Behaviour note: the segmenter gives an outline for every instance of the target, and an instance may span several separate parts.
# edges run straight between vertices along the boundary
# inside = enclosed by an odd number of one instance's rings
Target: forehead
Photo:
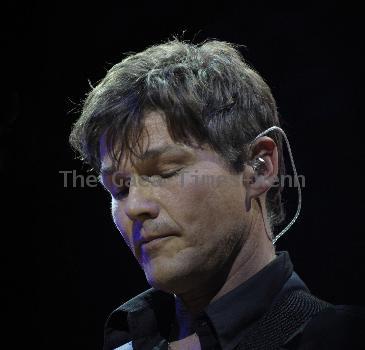
[[[195,153],[194,148],[181,143],[175,143],[170,136],[162,114],[158,112],[154,111],[145,114],[144,121],[140,143],[142,154],[146,159],[162,153],[171,154],[175,153],[176,154],[180,152]],[[101,169],[109,169],[113,166],[112,161],[108,153],[107,144],[105,135],[100,140],[100,149]],[[121,164],[126,165],[130,164],[129,160],[124,159],[122,155]]]

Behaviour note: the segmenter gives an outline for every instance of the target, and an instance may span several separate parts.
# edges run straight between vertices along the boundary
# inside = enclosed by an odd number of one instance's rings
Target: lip
[[[144,249],[154,249],[160,246],[170,239],[174,237],[176,235],[160,235],[162,236],[150,237],[146,239],[143,239],[141,243],[140,242],[140,247]]]

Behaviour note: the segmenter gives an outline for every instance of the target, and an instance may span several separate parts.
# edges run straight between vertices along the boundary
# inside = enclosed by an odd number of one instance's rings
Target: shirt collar
[[[245,329],[261,316],[262,316],[272,303],[275,297],[280,291],[293,272],[293,266],[287,252],[277,252],[277,257],[257,273],[240,285],[206,307],[205,312],[214,328],[220,344],[223,349],[232,349],[238,344],[243,335]]]
[[[277,252],[276,258],[256,274],[240,285],[217,300],[208,305],[202,314],[209,320],[222,348],[228,350],[234,348],[243,336],[245,328],[261,316],[268,308],[294,271],[288,252]],[[106,331],[123,330],[127,332],[132,339],[142,343],[146,339],[160,341],[168,336],[175,311],[173,295],[151,288],[132,299],[113,312],[106,323]]]

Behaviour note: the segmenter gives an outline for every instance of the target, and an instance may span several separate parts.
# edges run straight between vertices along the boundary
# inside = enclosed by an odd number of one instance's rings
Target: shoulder
[[[333,305],[332,307],[326,308],[312,317],[297,334],[288,341],[284,347],[286,349],[306,350],[317,349],[329,349],[333,350],[342,349],[355,349],[359,348],[360,341],[362,341],[363,332],[365,331],[365,308],[361,306],[345,305]]]

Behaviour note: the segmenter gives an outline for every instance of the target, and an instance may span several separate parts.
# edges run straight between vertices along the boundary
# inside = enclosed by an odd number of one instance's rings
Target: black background
[[[9,330],[3,341],[11,341],[14,349],[22,342],[34,345],[36,349],[101,349],[103,324],[109,312],[127,299],[148,287],[141,272],[112,223],[107,194],[100,188],[64,188],[61,171],[76,169],[78,174],[87,174],[86,169],[75,157],[68,144],[69,129],[77,117],[77,106],[89,89],[89,80],[94,84],[103,77],[111,65],[120,61],[124,52],[140,50],[184,32],[183,38],[199,42],[209,37],[246,45],[242,51],[247,60],[259,71],[269,84],[277,101],[293,150],[298,172],[305,175],[302,213],[296,224],[278,244],[278,250],[289,250],[296,270],[316,295],[330,302],[341,304],[363,304],[364,287],[362,281],[364,274],[363,254],[365,243],[363,228],[363,124],[364,82],[362,77],[364,56],[363,25],[360,11],[349,11],[333,3],[292,9],[279,8],[265,9],[260,2],[255,6],[242,2],[238,4],[226,2],[205,4],[183,2],[161,5],[130,2],[69,3],[11,2],[3,13],[2,76],[4,102],[2,110],[0,147],[3,202],[2,255],[6,267],[2,275],[2,285],[8,298],[3,299]],[[285,196],[290,219],[296,208],[296,191],[292,189]]]

